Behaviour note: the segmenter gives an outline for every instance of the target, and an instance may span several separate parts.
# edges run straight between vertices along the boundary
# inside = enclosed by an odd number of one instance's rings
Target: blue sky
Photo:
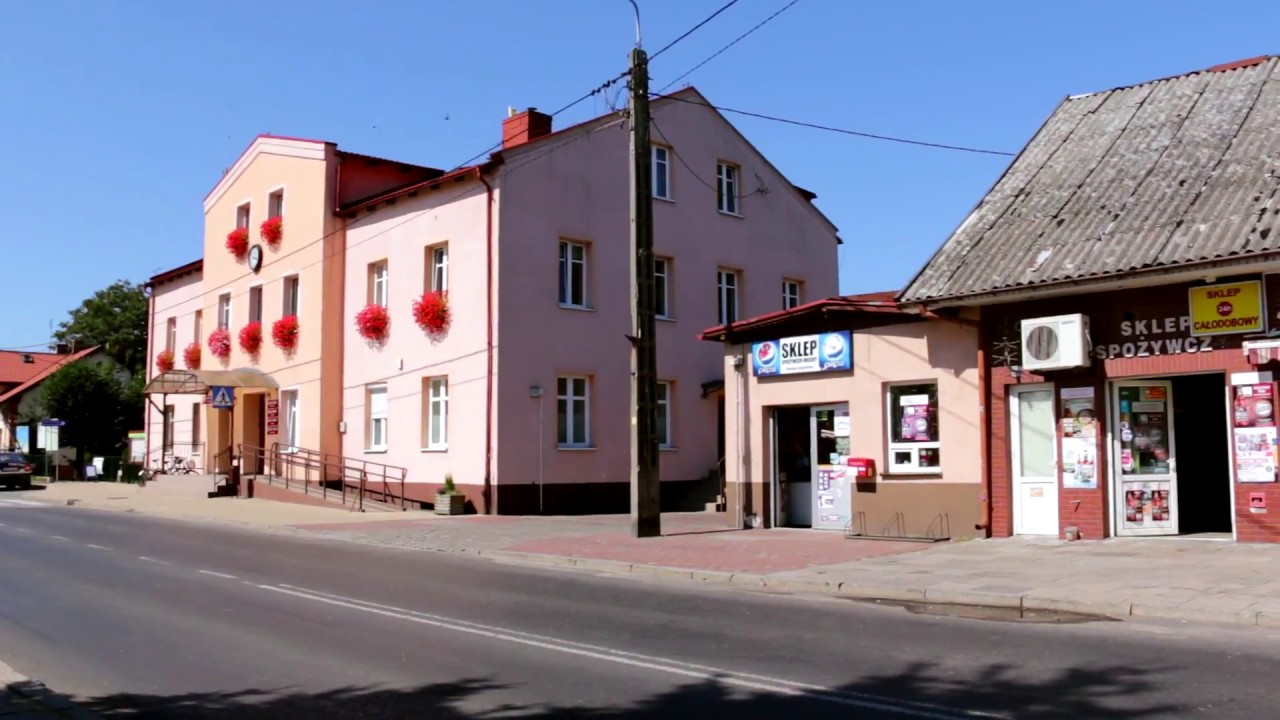
[[[7,222],[0,349],[39,344],[82,298],[121,277],[137,281],[200,256],[201,198],[254,135],[263,132],[334,140],[344,149],[448,168],[495,143],[507,105],[557,109],[624,68],[633,37],[631,6],[623,0],[377,0],[357,4],[326,0],[223,0],[209,2],[43,0],[5,5],[6,38],[0,47],[6,85],[0,96],[0,127],[7,142],[0,191]],[[1047,2],[801,0],[778,18],[686,79],[718,105],[846,128],[944,143],[1017,151],[1064,96],[1130,84],[1277,51],[1280,3],[1134,0]],[[842,230],[841,289],[845,293],[897,288],[914,273],[1004,170],[1009,158],[917,148],[732,116],[733,121],[793,182],[819,193],[819,205]],[[655,87],[663,86],[790,1],[742,0],[657,60],[652,66]],[[722,5],[726,0],[641,0],[646,48],[653,52]],[[606,111],[607,101],[598,97],[557,118],[559,128]]]

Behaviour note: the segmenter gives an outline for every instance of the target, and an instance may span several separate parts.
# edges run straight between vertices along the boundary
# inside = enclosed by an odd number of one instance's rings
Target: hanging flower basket
[[[160,352],[156,358],[156,366],[158,371],[162,373],[173,370],[175,366],[174,353],[167,349]]]
[[[249,248],[249,234],[247,228],[237,228],[228,234],[226,242],[226,249],[239,261],[243,261],[247,255]]]
[[[370,304],[360,311],[355,317],[358,333],[369,342],[378,343],[385,341],[389,332],[389,313],[385,307],[375,304]]]
[[[225,360],[229,358],[231,351],[231,339],[229,331],[225,329],[217,329],[210,333],[207,341],[212,355],[221,360]]]
[[[446,332],[450,323],[451,315],[446,292],[428,292],[415,301],[413,307],[413,312],[416,323],[426,332],[433,337],[440,336]]]
[[[273,323],[272,330],[272,338],[275,345],[285,351],[290,352],[296,349],[299,335],[299,324],[296,316],[290,315],[281,318]]]
[[[260,227],[260,235],[263,241],[273,248],[278,247],[282,240],[283,236],[283,221],[281,216],[273,216],[263,221]]]
[[[201,347],[198,343],[192,343],[185,348],[183,356],[185,366],[191,370],[196,370],[200,368],[202,352]]]
[[[263,340],[261,322],[254,321],[249,323],[240,330],[239,337],[239,346],[246,353],[252,356],[256,356],[260,351]]]

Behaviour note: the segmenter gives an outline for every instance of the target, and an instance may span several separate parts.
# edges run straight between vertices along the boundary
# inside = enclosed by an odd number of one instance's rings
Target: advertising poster
[[[850,521],[851,496],[848,484],[848,477],[845,466],[819,465],[817,475],[817,485],[814,495],[814,515],[817,519],[814,526],[821,529],[843,529]]]
[[[1095,489],[1097,485],[1097,425],[1095,415],[1095,398],[1094,387],[1080,388],[1064,388],[1060,390],[1063,487],[1070,489]]]
[[[1172,522],[1170,498],[1171,494],[1169,482],[1155,482],[1153,483],[1126,483],[1124,487],[1124,524],[1126,528],[1158,527],[1167,526]]]
[[[852,369],[852,340],[849,330],[759,342],[752,345],[752,373],[757,377],[782,376],[807,373],[847,371]]]
[[[1277,456],[1277,431],[1274,413],[1274,390],[1271,382],[1234,386],[1233,421],[1233,438],[1237,481],[1241,483],[1270,483],[1276,481]]]
[[[930,417],[932,412],[932,408],[929,395],[905,395],[900,398],[900,405],[902,409],[900,432],[901,442],[932,442]]]

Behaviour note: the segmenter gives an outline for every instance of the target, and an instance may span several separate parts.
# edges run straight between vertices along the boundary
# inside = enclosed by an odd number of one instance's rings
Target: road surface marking
[[[199,569],[198,573],[215,577],[232,580],[238,579],[236,576],[232,575],[204,569]]]
[[[35,508],[48,507],[45,503],[27,500],[17,499],[0,499],[0,508],[7,507]]]
[[[138,559],[142,561],[150,562],[160,564],[170,564],[166,561],[156,559],[145,556],[139,556]]]
[[[111,550],[111,548],[105,546],[89,543],[85,545],[90,548],[107,551]]]
[[[897,714],[927,720],[962,720],[1003,717],[984,713],[972,713],[933,705],[853,693],[777,678],[720,670],[713,670],[671,659],[641,655],[595,646],[590,646],[454,619],[286,585],[256,584],[257,588],[336,606],[462,633],[635,667],[754,690]]]
[[[65,541],[69,541],[70,539],[64,536],[58,535],[50,535],[49,537],[52,539],[60,540]]]

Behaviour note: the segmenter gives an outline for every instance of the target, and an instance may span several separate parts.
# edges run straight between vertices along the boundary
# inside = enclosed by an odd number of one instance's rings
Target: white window
[[[784,280],[782,289],[783,299],[783,310],[789,310],[796,307],[800,304],[801,292],[801,285],[798,281],[788,280]]]
[[[586,308],[588,301],[586,287],[587,248],[583,244],[561,241],[559,247],[559,302],[562,307]]]
[[[558,401],[558,446],[566,448],[582,448],[590,446],[589,388],[589,379],[584,377],[561,377],[557,379]]]
[[[448,245],[438,245],[427,249],[429,274],[427,289],[432,292],[448,292]]]
[[[383,384],[367,385],[366,392],[367,432],[366,449],[373,451],[383,451],[387,449],[388,417],[388,405],[387,386]]]
[[[658,381],[655,401],[657,408],[657,425],[656,432],[660,446],[666,448],[673,448],[672,421],[672,384],[668,381]]]
[[[236,212],[236,228],[248,228],[250,224],[251,214],[251,207],[250,203],[245,203],[245,204],[238,206]]]
[[[442,377],[424,378],[424,394],[426,398],[426,411],[424,419],[424,429],[423,448],[429,450],[446,450],[448,446],[447,437],[448,413],[448,383],[447,378]]]
[[[737,166],[724,163],[717,163],[717,190],[718,208],[720,212],[738,215],[739,211],[738,203],[739,199],[739,170]]]
[[[887,420],[889,424],[889,471],[901,473],[941,473],[940,459],[939,412],[937,384],[933,382],[914,383],[890,385],[887,392]]]
[[[654,144],[652,148],[652,191],[653,197],[666,200],[671,200],[670,173],[670,149],[665,146]]]
[[[670,303],[670,260],[662,258],[655,258],[654,262],[655,274],[656,317],[663,319],[668,319],[672,318]]]
[[[720,269],[717,273],[718,299],[718,318],[721,325],[736,322],[738,318],[738,294],[739,290],[738,275],[736,271]]]
[[[165,347],[170,353],[175,352],[177,343],[177,319],[173,317],[167,319],[166,324],[166,343]]]
[[[282,435],[285,452],[297,452],[299,443],[299,405],[298,390],[281,390],[279,407],[282,425]]]
[[[299,315],[300,303],[300,279],[298,275],[292,275],[284,278],[282,282],[282,317],[291,316],[297,317]]]
[[[232,322],[232,307],[231,305],[232,297],[230,293],[224,293],[219,296],[218,301],[218,329],[229,330]]]
[[[262,306],[263,300],[263,289],[260,285],[249,288],[249,322],[262,322],[263,310]]]
[[[388,307],[388,264],[385,260],[369,264],[369,303],[384,307]]]
[[[193,342],[198,344],[202,341],[203,329],[203,313],[202,309],[198,309],[194,312],[193,325],[194,335]]]
[[[268,217],[278,217],[284,215],[284,189],[272,192],[268,197]]]

